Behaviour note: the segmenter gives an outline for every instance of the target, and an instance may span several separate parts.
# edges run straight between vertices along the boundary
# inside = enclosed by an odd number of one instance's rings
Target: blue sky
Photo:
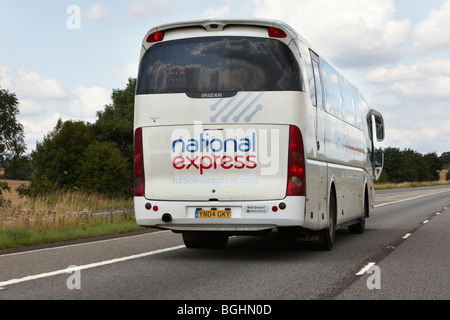
[[[174,21],[213,18],[271,18],[284,20],[294,27],[325,56],[335,63],[350,80],[362,90],[370,105],[384,113],[387,129],[387,139],[382,145],[410,149],[425,153],[450,151],[450,0],[189,0],[117,0],[111,1],[65,0],[0,0],[0,87],[16,93],[21,103],[19,121],[24,125],[29,153],[35,148],[35,143],[52,130],[59,118],[95,122],[96,112],[109,103],[112,90],[125,87],[128,77],[136,75],[141,42],[147,31],[153,26]],[[67,10],[74,4],[81,12],[79,28],[69,29],[67,23],[73,12]]]

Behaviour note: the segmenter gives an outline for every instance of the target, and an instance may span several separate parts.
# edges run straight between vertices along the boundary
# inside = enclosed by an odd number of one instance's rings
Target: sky
[[[58,119],[96,122],[96,111],[102,111],[105,105],[110,103],[112,90],[125,88],[129,77],[136,77],[140,50],[143,38],[150,28],[165,23],[188,20],[226,18],[259,18],[283,20],[291,25],[323,55],[333,62],[350,81],[359,88],[372,108],[379,110],[385,116],[386,138],[380,147],[408,148],[424,154],[432,152],[441,153],[450,151],[450,0],[203,0],[119,0],[99,1],[77,0],[0,0],[0,87],[16,94],[20,104],[20,114],[17,118],[24,127],[28,153],[35,149],[36,144],[55,127]]]

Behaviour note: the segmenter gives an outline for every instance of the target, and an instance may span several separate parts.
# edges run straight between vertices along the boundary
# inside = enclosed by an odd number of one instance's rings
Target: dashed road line
[[[355,274],[358,276],[360,276],[366,273],[370,268],[376,264],[375,262],[371,262],[369,263],[365,266],[358,272]]]

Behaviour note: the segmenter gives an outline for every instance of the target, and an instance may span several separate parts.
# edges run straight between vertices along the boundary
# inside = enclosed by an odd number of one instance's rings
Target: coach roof
[[[297,38],[307,45],[310,44],[296,32],[293,28],[283,21],[263,19],[220,19],[218,20],[200,20],[177,22],[157,26],[152,28],[146,35],[144,39],[144,48],[148,48],[148,43],[145,42],[148,36],[154,33],[162,31],[168,31],[177,29],[201,27],[206,31],[211,32],[223,31],[227,26],[249,26],[273,28],[277,28],[282,30],[291,38]]]

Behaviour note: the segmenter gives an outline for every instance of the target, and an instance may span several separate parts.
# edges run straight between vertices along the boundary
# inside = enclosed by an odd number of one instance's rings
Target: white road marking
[[[375,207],[379,207],[392,204],[408,201],[418,199],[424,197],[435,195],[443,193],[450,192],[450,190],[446,190],[442,191],[430,194],[423,195],[406,199],[394,201],[377,205],[375,205]]]
[[[97,267],[112,264],[130,260],[137,259],[158,254],[167,252],[181,249],[186,247],[182,245],[169,248],[161,249],[149,252],[133,255],[126,257],[118,258],[90,264],[85,265],[77,267],[76,270],[83,270]],[[67,269],[58,270],[50,272],[33,275],[25,277],[18,279],[14,279],[2,282],[0,282],[0,287],[3,287],[23,282],[44,278],[73,272],[76,269],[72,268],[65,268]]]
[[[370,268],[376,264],[375,262],[370,262],[357,273],[355,274],[358,276],[360,276],[366,273]]]
[[[406,233],[402,238],[402,239],[406,239],[411,236],[411,233]]]

